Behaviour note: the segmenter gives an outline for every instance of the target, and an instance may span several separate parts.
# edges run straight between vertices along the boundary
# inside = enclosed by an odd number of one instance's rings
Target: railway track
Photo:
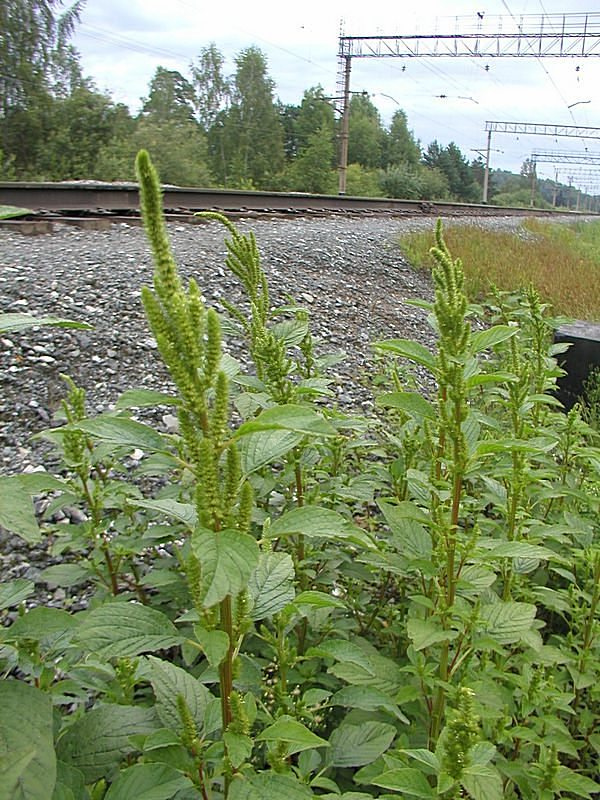
[[[344,216],[362,215],[462,217],[467,216],[544,216],[559,214],[577,216],[579,212],[503,207],[459,203],[419,201],[292,193],[236,191],[163,186],[164,209],[168,219],[185,222],[200,222],[195,212],[211,210],[238,217],[339,215]],[[84,227],[105,227],[122,220],[134,224],[140,220],[138,186],[133,183],[110,183],[83,182],[43,183],[11,182],[0,183],[0,206],[12,206],[29,211],[16,218],[0,222],[0,226],[12,228],[28,233],[50,232],[54,223],[72,224]]]

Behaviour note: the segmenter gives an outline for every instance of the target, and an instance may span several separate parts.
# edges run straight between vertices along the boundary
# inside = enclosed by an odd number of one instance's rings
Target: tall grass
[[[466,288],[471,299],[475,300],[487,294],[491,285],[503,290],[517,290],[533,284],[544,301],[551,304],[555,314],[586,320],[600,320],[600,222],[550,223],[528,218],[521,229],[514,232],[491,231],[463,225],[447,225],[443,232],[450,251],[462,260],[466,278]],[[429,232],[408,234],[400,239],[400,246],[408,261],[416,268],[431,268],[433,261],[430,254],[431,236]]]

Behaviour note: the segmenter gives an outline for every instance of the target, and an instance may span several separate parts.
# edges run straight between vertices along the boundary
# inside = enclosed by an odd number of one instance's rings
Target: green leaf
[[[444,629],[436,622],[432,619],[410,618],[407,624],[407,633],[413,644],[413,647],[418,651],[439,643],[453,640],[458,636],[458,632],[454,630],[448,630]]]
[[[0,683],[0,800],[46,800],[51,796],[56,779],[56,761],[53,739],[52,703],[50,695],[20,681],[4,679]]]
[[[132,389],[124,392],[116,401],[115,408],[119,410],[132,408],[151,407],[162,405],[175,406],[180,404],[179,400],[176,396],[168,395],[159,391],[144,389]]]
[[[465,768],[460,782],[474,800],[503,800],[504,796],[502,779],[498,771],[492,765],[486,764],[472,764]]]
[[[155,609],[136,603],[113,601],[95,609],[87,614],[76,635],[76,642],[103,658],[129,658],[145,652],[162,650],[182,643],[183,638],[166,615]]]
[[[21,537],[30,544],[40,541],[41,535],[35,516],[31,496],[21,483],[18,476],[0,477],[0,525],[9,531]]]
[[[329,747],[329,743],[325,740],[315,734],[299,722],[288,715],[284,715],[278,718],[276,722],[269,726],[256,737],[258,741],[279,742],[285,742],[288,746],[287,751],[287,755],[292,755],[303,750],[321,747]]]
[[[407,518],[404,508],[380,500],[379,505],[394,537],[393,542],[395,549],[402,555],[410,559],[419,560],[430,560],[432,551],[432,543],[430,533],[416,520]]]
[[[16,606],[29,597],[34,591],[35,585],[32,581],[22,578],[7,582],[0,585],[0,610]]]
[[[223,735],[223,740],[227,750],[227,754],[232,764],[235,769],[239,768],[241,764],[249,759],[251,755],[253,747],[253,742],[250,737],[239,733],[225,732]]]
[[[126,706],[109,704],[94,708],[83,715],[69,728],[59,740],[57,746],[57,754],[59,758],[82,772],[88,784],[104,778],[116,768],[122,759],[136,749],[130,740],[132,736],[153,733],[158,727],[155,713],[153,709],[136,706]]]
[[[512,644],[518,642],[526,632],[531,629],[537,610],[535,605],[525,603],[500,601],[496,603],[480,606],[480,619],[484,624],[485,633],[493,638],[500,644]]]
[[[225,631],[217,630],[210,631],[199,625],[194,625],[194,633],[211,667],[217,668],[225,658],[229,648],[229,636]]]
[[[515,335],[518,330],[517,326],[497,325],[485,330],[475,332],[471,335],[470,348],[471,353],[477,353],[487,349]]]
[[[292,777],[287,775],[281,775],[268,771],[247,778],[240,775],[235,775],[232,781],[228,795],[228,800],[311,800],[314,796],[309,788]]]
[[[331,749],[327,755],[328,764],[338,767],[352,767],[361,766],[372,763],[389,748],[396,734],[396,728],[386,723],[372,721],[368,721],[358,725],[344,724],[334,730],[330,738]]]
[[[301,535],[311,538],[342,539],[352,540],[366,546],[372,547],[373,543],[370,537],[338,512],[317,506],[307,505],[284,513],[271,524],[267,531],[268,538],[276,538],[292,535]]]
[[[440,771],[441,767],[439,760],[435,753],[423,748],[417,748],[415,749],[402,749],[401,752],[407,755],[420,763],[424,764],[431,768],[436,775]]]
[[[347,686],[335,693],[330,699],[327,705],[334,706],[342,706],[360,709],[366,711],[385,711],[404,723],[409,724],[409,721],[396,704],[383,692],[371,687],[359,686]]]
[[[328,607],[345,609],[346,607],[342,601],[330,595],[314,590],[308,590],[297,595],[292,604],[297,607],[306,606],[311,606],[317,608],[324,608]]]
[[[374,343],[374,349],[385,352],[390,352],[398,356],[406,358],[425,367],[432,373],[436,371],[436,360],[434,355],[424,346],[412,340],[404,339],[392,339]]]
[[[276,338],[280,340],[288,347],[296,346],[300,344],[308,332],[308,321],[300,319],[293,319],[289,320],[285,320],[272,326],[271,331]]]
[[[30,639],[39,642],[44,646],[50,646],[55,645],[61,640],[69,641],[74,632],[78,628],[79,620],[62,609],[39,606],[28,611],[23,615],[18,617],[10,628],[3,632],[8,640],[23,639]]]
[[[36,213],[33,210],[25,208],[12,206],[8,205],[0,205],[0,219],[9,219],[28,215]]]
[[[181,695],[198,728],[202,729],[208,702],[211,697],[209,690],[192,675],[182,668],[153,656],[147,656],[146,661],[149,666],[149,679],[156,697],[156,712],[162,724],[173,731],[183,732],[183,725],[177,704],[177,697]]]
[[[204,607],[208,608],[223,600],[228,595],[236,595],[247,586],[250,576],[258,564],[259,550],[256,540],[248,534],[232,529],[226,529],[217,533],[206,529],[200,529],[192,536],[191,545],[194,553],[200,562],[202,569],[203,601]]]
[[[120,446],[135,448],[139,448],[146,451],[163,451],[167,449],[167,444],[163,436],[147,425],[125,417],[119,417],[108,415],[100,415],[92,419],[87,419],[67,427],[83,431],[96,439]]]
[[[407,796],[427,799],[436,797],[435,792],[429,785],[424,775],[418,770],[411,768],[399,768],[389,770],[370,780],[374,785],[400,792]]]
[[[189,529],[193,530],[197,524],[197,516],[195,508],[192,504],[182,503],[168,498],[156,500],[130,500],[129,503],[135,507],[146,508],[163,514],[183,522]]]
[[[335,428],[313,409],[309,407],[291,404],[277,406],[264,410],[255,418],[242,424],[237,431],[237,436],[242,437],[247,434],[259,431],[276,430],[286,430],[309,435],[334,436],[336,432]]]
[[[556,788],[566,792],[574,794],[581,797],[589,798],[600,791],[600,784],[589,778],[563,766],[559,766],[557,772],[555,779]]]
[[[283,430],[268,430],[248,434],[243,436],[238,443],[238,450],[240,457],[242,472],[247,475],[279,460],[301,442],[304,434]]]
[[[78,564],[58,564],[47,568],[41,572],[39,580],[51,584],[62,587],[70,587],[84,582],[90,579],[91,575],[89,570]]]
[[[513,558],[543,560],[564,560],[556,553],[548,548],[532,544],[525,541],[508,541],[497,544],[489,550],[488,555],[494,558]]]
[[[375,674],[373,670],[368,655],[361,648],[349,641],[344,639],[327,639],[319,645],[310,648],[306,653],[307,657],[321,657],[330,658],[340,662],[356,664],[371,675]]]
[[[377,397],[376,403],[382,407],[397,409],[418,420],[426,419],[433,420],[437,419],[437,413],[433,405],[420,394],[415,392],[395,392],[391,393],[385,393]]]
[[[105,800],[167,800],[171,800],[178,791],[194,787],[192,781],[180,772],[167,764],[155,763],[148,764],[136,764],[120,773],[105,795]]]
[[[0,333],[19,331],[33,327],[44,326],[48,326],[65,328],[92,329],[93,326],[86,323],[69,320],[53,316],[35,317],[26,314],[18,313],[4,313],[0,315]]]
[[[270,617],[279,612],[294,599],[295,595],[294,581],[295,577],[294,565],[291,557],[288,553],[274,552],[261,553],[257,567],[249,578],[248,591],[253,600],[253,606],[250,617],[254,620],[258,620]]]

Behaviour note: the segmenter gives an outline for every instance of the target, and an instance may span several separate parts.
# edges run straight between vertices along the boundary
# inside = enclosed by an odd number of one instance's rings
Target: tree
[[[210,131],[209,139],[215,172],[224,186],[269,188],[275,176],[284,167],[283,130],[273,97],[274,83],[268,76],[266,58],[258,48],[252,47],[242,51],[235,59],[237,69],[231,85],[231,107],[220,113]]]
[[[35,173],[38,157],[43,145],[53,98],[66,95],[82,82],[77,54],[69,45],[69,40],[83,5],[83,0],[78,1],[59,14],[63,6],[62,0],[4,0],[0,5],[0,144],[6,159],[12,162],[17,176]]]
[[[479,188],[467,161],[456,144],[452,142],[446,147],[441,147],[435,139],[428,147],[423,157],[423,161],[426,166],[439,169],[446,176],[451,196],[457,200],[467,202],[477,202],[479,198]]]
[[[334,156],[334,146],[329,127],[324,122],[320,129],[310,134],[306,143],[299,154],[290,164],[285,174],[286,186],[288,190],[323,194],[332,193],[336,187],[336,174],[332,167],[332,163]]]
[[[182,124],[194,121],[194,106],[195,96],[193,87],[178,71],[168,70],[160,66],[156,70],[149,87],[149,96],[144,101],[142,113],[156,123],[161,124],[169,122]]]
[[[196,118],[206,133],[214,125],[220,112],[224,109],[228,101],[230,88],[228,79],[223,74],[224,57],[212,42],[208,47],[202,48],[196,62],[192,62],[191,68]]]
[[[421,149],[419,143],[415,141],[413,133],[408,129],[406,113],[402,110],[398,109],[393,116],[386,142],[386,160],[389,165],[395,165],[404,164],[415,168],[421,159]]]
[[[92,83],[74,89],[66,98],[53,99],[47,118],[44,134],[44,146],[39,153],[38,170],[44,178],[56,180],[89,178],[94,176],[98,157],[106,142],[116,137],[122,140],[131,135],[135,126],[126,105],[115,105],[109,96],[97,92]]]
[[[349,131],[348,164],[356,163],[368,168],[375,168],[383,165],[383,159],[384,143],[386,134],[382,126],[379,113],[366,94],[352,95],[349,111]]]

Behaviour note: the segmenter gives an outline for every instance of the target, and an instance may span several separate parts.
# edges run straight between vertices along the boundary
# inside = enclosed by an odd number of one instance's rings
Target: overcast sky
[[[479,24],[489,33],[513,29],[523,15],[549,15],[545,25],[554,30],[559,22],[555,14],[581,14],[594,12],[592,0],[472,0],[417,0],[408,11],[406,2],[366,2],[362,0],[300,0],[292,4],[275,0],[231,0],[219,3],[200,0],[88,0],[74,40],[82,58],[84,73],[95,80],[97,87],[137,112],[158,65],[189,75],[189,65],[202,48],[214,43],[226,59],[225,73],[235,73],[234,57],[247,47],[258,46],[266,57],[269,75],[275,83],[275,96],[284,103],[299,104],[305,90],[320,84],[328,96],[335,96],[338,79],[338,48],[340,32],[347,36],[367,36],[470,32]],[[600,126],[600,41],[594,58],[352,58],[351,91],[367,91],[387,126],[399,106],[406,112],[410,128],[424,147],[435,139],[444,146],[453,140],[470,160],[486,147],[485,121],[522,122],[593,127]],[[493,133],[490,166],[518,172],[522,163],[536,149],[600,153],[600,140]],[[565,182],[581,169],[562,165],[559,180]],[[539,174],[554,178],[554,166],[539,164]],[[600,15],[594,15],[593,29],[600,34]],[[583,186],[586,178],[576,175],[573,182]],[[535,21],[528,16],[525,23],[529,29]]]

